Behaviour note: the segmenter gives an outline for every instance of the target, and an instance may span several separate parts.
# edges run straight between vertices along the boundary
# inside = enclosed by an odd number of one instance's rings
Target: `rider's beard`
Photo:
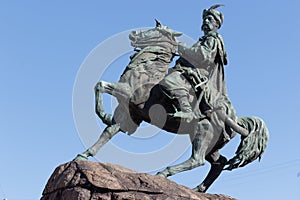
[[[205,34],[206,34],[213,30],[213,25],[211,24],[206,23],[201,26],[202,32],[203,30]]]

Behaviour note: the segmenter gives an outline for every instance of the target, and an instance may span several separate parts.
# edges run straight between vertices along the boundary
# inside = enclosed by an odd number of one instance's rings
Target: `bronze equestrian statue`
[[[204,35],[190,48],[178,43],[176,39],[181,33],[176,32],[156,21],[156,27],[148,30],[133,31],[128,35],[135,52],[130,58],[130,62],[125,69],[118,82],[111,82],[99,81],[95,87],[96,103],[95,101],[96,112],[99,117],[107,126],[95,144],[82,153],[77,155],[76,160],[87,160],[89,156],[94,156],[104,144],[108,142],[114,135],[120,131],[130,135],[134,133],[142,121],[147,122],[174,134],[189,134],[192,145],[192,155],[187,161],[174,166],[168,167],[157,175],[165,177],[203,165],[206,159],[211,165],[210,171],[202,183],[193,190],[205,192],[221,173],[224,169],[231,170],[245,165],[261,157],[266,147],[269,135],[268,130],[263,120],[257,117],[237,117],[234,108],[229,99],[226,88],[224,71],[224,67],[227,63],[227,57],[224,42],[221,36],[217,31],[223,23],[223,14],[215,9],[220,6],[217,5],[203,11],[203,21],[202,28]],[[235,156],[229,161],[219,153],[220,149],[234,137],[237,133],[241,134],[241,141]],[[102,101],[102,93],[111,94],[117,98],[119,104],[112,115],[105,113]],[[177,54],[181,55],[173,68],[169,68],[169,64]]]

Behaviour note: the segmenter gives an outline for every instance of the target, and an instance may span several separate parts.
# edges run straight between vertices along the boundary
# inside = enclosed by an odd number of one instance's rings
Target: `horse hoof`
[[[168,176],[165,176],[165,175],[161,173],[158,173],[155,175],[161,177],[166,178]]]
[[[156,176],[158,176],[166,178],[169,176],[169,172],[168,169],[166,169],[162,171],[157,173]]]
[[[206,187],[202,184],[198,186],[197,187],[192,189],[194,191],[201,193],[205,193],[206,191]]]
[[[88,161],[88,157],[84,154],[78,154],[74,159],[73,161]]]

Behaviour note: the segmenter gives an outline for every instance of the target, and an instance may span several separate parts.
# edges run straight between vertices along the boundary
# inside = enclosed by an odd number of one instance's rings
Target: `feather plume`
[[[161,27],[162,26],[160,22],[156,19],[155,18],[156,26],[157,27]]]
[[[217,4],[212,6],[208,9],[215,9],[222,6],[226,6],[223,4]]]

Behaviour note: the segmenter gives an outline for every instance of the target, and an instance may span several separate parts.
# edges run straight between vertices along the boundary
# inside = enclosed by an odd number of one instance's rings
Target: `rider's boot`
[[[193,113],[192,108],[190,104],[187,96],[182,96],[178,98],[179,108],[180,106],[180,111],[176,111],[173,116],[173,117],[177,117],[182,119],[186,121],[187,123],[191,122],[194,118],[195,117]]]

